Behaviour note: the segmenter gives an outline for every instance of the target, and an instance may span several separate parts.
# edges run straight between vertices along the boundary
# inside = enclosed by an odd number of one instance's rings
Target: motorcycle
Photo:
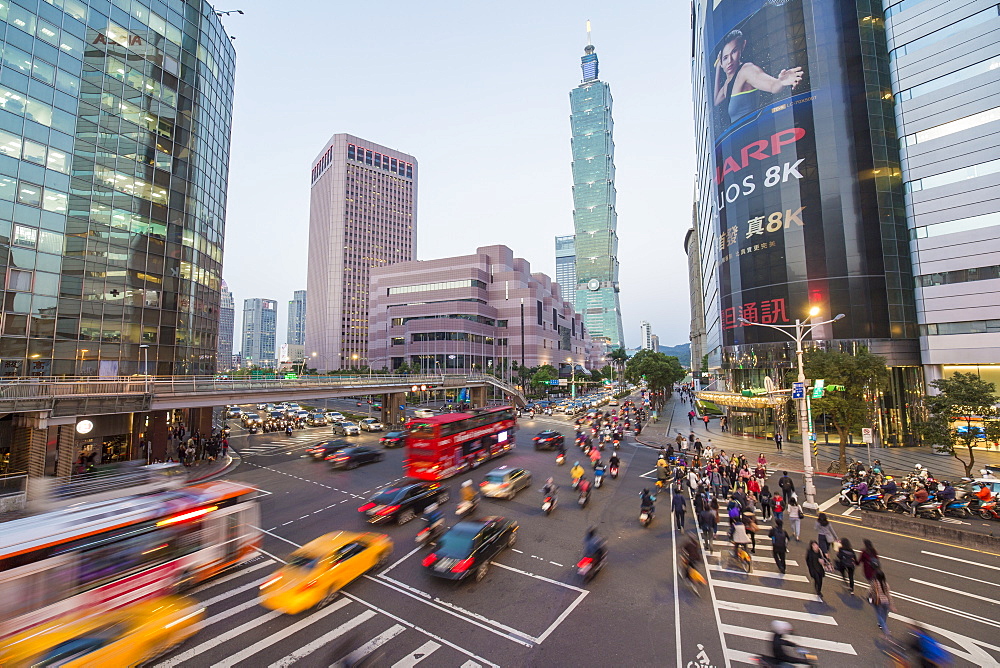
[[[969,500],[963,499],[953,499],[944,504],[942,509],[944,514],[960,518],[968,517],[970,513],[968,509],[969,504]]]
[[[577,573],[582,579],[584,583],[588,583],[605,566],[606,560],[606,550],[599,553],[586,555],[577,563]]]
[[[909,513],[910,509],[909,494],[905,492],[899,492],[894,495],[886,502],[887,510],[900,513]]]
[[[943,514],[941,504],[933,500],[929,500],[916,507],[915,516],[928,519],[943,519]]]
[[[642,508],[639,517],[640,525],[644,528],[648,527],[654,517],[654,513],[652,508]]]
[[[573,489],[578,489],[581,478],[579,477],[574,477],[571,484]]]
[[[992,500],[987,502],[981,503],[978,510],[978,514],[980,518],[988,520],[990,519],[995,520],[1000,520],[1000,512],[997,508],[997,500]]]
[[[543,499],[542,508],[543,512],[547,515],[551,513],[555,508],[557,504],[557,498],[553,495],[548,495]]]
[[[618,476],[618,467],[614,465],[610,467],[609,472],[612,479],[616,479]]]
[[[561,466],[561,465],[565,464],[565,454],[563,453],[559,453],[556,458],[556,464]]]
[[[800,647],[789,648],[789,653],[797,655],[793,661],[784,663],[779,663],[772,657],[761,655],[755,656],[755,663],[760,666],[775,667],[789,664],[793,665],[818,666],[818,657],[814,654]]]
[[[437,539],[444,531],[443,523],[439,522],[437,524],[426,527],[420,530],[416,536],[415,541],[419,546],[432,545],[436,543]]]
[[[586,491],[580,491],[578,498],[578,503],[581,508],[585,507],[589,501],[590,496],[590,492],[588,488]]]
[[[595,476],[594,483],[595,487],[599,488],[602,486],[604,477],[605,469],[600,466],[595,468]]]

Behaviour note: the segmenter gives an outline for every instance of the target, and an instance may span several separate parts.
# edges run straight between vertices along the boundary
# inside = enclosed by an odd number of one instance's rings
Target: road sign
[[[862,428],[862,438],[863,442],[869,444],[873,443],[873,428]]]
[[[553,379],[549,381],[549,384],[555,386],[560,385],[560,380],[558,379]]]
[[[558,383],[561,386],[565,386],[569,384],[569,381],[566,379],[560,379],[559,378]]]
[[[804,383],[800,382],[794,382],[792,386],[792,399],[800,399],[804,398],[805,394],[805,387]]]
[[[824,389],[825,381],[822,379],[815,380],[813,385],[811,398],[815,398],[818,399],[823,397],[824,393]]]

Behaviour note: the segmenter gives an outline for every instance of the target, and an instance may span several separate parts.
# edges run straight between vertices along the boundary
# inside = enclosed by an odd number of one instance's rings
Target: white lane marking
[[[156,668],[170,668],[198,656],[202,653],[269,621],[283,614],[279,611],[268,611],[267,613],[244,624],[214,636],[209,640],[170,658],[156,665]]]
[[[231,608],[226,609],[204,620],[202,624],[203,628],[212,628],[212,624],[235,615],[241,612],[259,605],[258,601],[255,596],[254,598]]]
[[[558,567],[563,567],[563,564],[558,563],[550,560],[549,563],[554,565]]]
[[[383,574],[387,573],[390,571],[421,549],[422,546],[418,545],[405,555],[394,563],[380,572]]]
[[[304,618],[284,628],[275,631],[263,639],[251,645],[215,664],[211,668],[230,668],[240,662],[275,644],[327,616],[338,611],[351,603],[346,599],[340,598],[329,606]]]
[[[830,625],[838,625],[834,617],[805,612],[788,610],[777,608],[738,603],[724,600],[720,600],[715,604],[718,609],[735,612],[772,617],[812,622]]]
[[[352,652],[348,655],[351,661],[358,662],[362,660],[384,644],[404,631],[406,629],[402,625],[396,624],[391,627]],[[285,668],[282,666],[273,666],[270,668]]]
[[[789,635],[787,639],[799,645],[815,649],[853,655],[858,655],[851,644],[795,635]],[[725,633],[758,640],[770,640],[773,634],[769,631],[731,625],[726,624],[722,626]]]
[[[523,551],[517,549],[511,548],[511,552],[512,551],[519,554],[523,554]]]
[[[589,593],[589,591],[583,591],[556,619],[546,630],[535,639],[538,644],[540,644],[567,618]]]
[[[885,560],[899,563],[903,563],[910,566],[922,568],[940,573],[940,569],[935,568],[898,559],[888,557],[883,555],[879,555],[880,558]],[[955,577],[973,581],[981,584],[985,584],[1000,587],[1000,582],[992,582],[953,573],[947,573],[948,577]]]
[[[709,569],[719,572],[744,576],[749,575],[755,577],[778,579],[783,581],[804,582],[809,582],[808,577],[792,574],[782,574],[777,572],[763,571],[755,568],[753,573],[747,574],[744,570],[731,569],[720,565],[710,564]]]
[[[360,614],[337,627],[272,664],[269,668],[284,668],[309,655],[376,615],[372,610],[365,610]],[[340,599],[346,604],[346,599]]]
[[[986,666],[997,663],[995,658],[984,652],[979,648],[984,648],[1000,652],[1000,647],[990,644],[978,639],[973,638],[926,623],[915,620],[891,611],[889,617],[910,624],[918,624],[942,637],[952,640],[966,649],[968,653],[948,647],[943,647],[950,653],[965,659],[976,665]]]
[[[257,527],[251,525],[253,529],[257,529],[273,537],[283,541],[292,545],[298,549],[302,546],[279,535],[275,534],[268,530]]]
[[[936,603],[905,594],[897,592],[893,595],[897,598],[921,605],[941,611],[950,613],[956,616],[997,628],[1000,628],[1000,624],[989,619]]]
[[[265,580],[254,580],[254,581],[223,593],[208,599],[200,602],[201,606],[207,608],[214,604],[232,597],[250,589],[257,588]]]
[[[385,610],[363,600],[351,594],[344,592],[343,596],[355,601],[420,633],[467,656],[474,658],[493,668],[498,668],[500,667],[479,656],[441,637],[429,632],[424,629]],[[469,661],[468,663],[478,668],[482,668],[480,664]]]
[[[678,586],[678,562],[680,558],[676,543],[676,514],[671,512],[671,546],[673,558],[671,561],[673,586],[675,639],[676,655],[676,665],[679,667],[683,665],[679,604],[680,594]]]
[[[482,668],[482,666],[481,665],[470,660],[462,664],[463,665],[459,668]]]
[[[438,643],[433,641],[427,641],[407,656],[393,664],[391,668],[411,668],[432,654],[442,646]]]
[[[819,505],[818,510],[820,512],[824,512],[828,509],[834,505],[839,502],[840,494],[838,493],[826,501]]]
[[[960,558],[922,550],[921,552],[928,555],[960,562],[976,566],[978,566],[994,570],[1000,571],[1000,567],[994,566]]]
[[[817,598],[815,594],[764,586],[754,585],[741,582],[735,582],[727,580],[720,580],[715,583],[715,587],[723,587],[763,595],[770,595],[801,600],[808,600],[813,601]]]
[[[857,506],[851,506],[844,510],[842,514],[844,516],[848,516],[852,515],[855,510],[857,510]]]
[[[980,600],[994,604],[1000,604],[1000,602],[994,597],[992,598],[966,592],[956,589],[914,578],[909,578],[909,581],[931,587],[963,595],[963,596]]]
[[[757,656],[755,654],[739,650],[731,649],[727,648],[724,655],[727,661],[732,661],[754,665],[758,665]]]
[[[288,562],[276,556],[269,553],[258,547],[253,548],[262,554],[263,554],[270,558],[283,564]]]
[[[731,664],[725,639],[725,635],[722,629],[721,617],[714,588],[714,581],[710,568],[706,567],[706,578],[710,595],[720,643],[723,650],[723,658],[726,668],[731,668]],[[708,567],[708,555],[712,553],[705,550],[703,541],[699,541],[699,548],[702,553],[702,558]],[[693,500],[689,499],[688,501],[695,517]],[[721,550],[720,555],[721,560]]]
[[[216,580],[211,580],[201,585],[192,591],[191,594],[200,593],[212,589],[220,585],[264,567],[276,563],[270,559],[266,559],[257,563],[248,566]]]
[[[366,574],[362,577],[396,591],[427,605],[509,640],[529,648],[533,645],[520,637],[509,634],[499,629],[480,622],[476,619],[469,618],[444,606],[438,605],[429,599],[429,595],[422,592],[418,594],[408,590],[412,588],[407,585],[396,586],[395,581],[388,578],[370,576]]]
[[[558,581],[536,574],[532,573],[496,562],[491,562],[491,565],[537,579],[559,586],[579,592],[584,592],[585,590],[579,587],[566,583]]]

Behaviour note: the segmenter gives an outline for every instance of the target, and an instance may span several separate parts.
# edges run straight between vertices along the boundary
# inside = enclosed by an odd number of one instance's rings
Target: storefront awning
[[[787,396],[770,396],[764,395],[749,397],[736,393],[713,391],[703,391],[694,393],[699,400],[708,401],[721,406],[728,406],[744,408],[763,408],[776,407],[780,406],[788,400]]]

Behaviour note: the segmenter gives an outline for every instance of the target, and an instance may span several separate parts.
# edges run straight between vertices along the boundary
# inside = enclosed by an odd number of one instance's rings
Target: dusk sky
[[[415,155],[419,163],[417,234],[417,259],[469,254],[478,246],[502,243],[530,262],[533,270],[554,276],[554,236],[573,233],[570,158],[569,91],[580,82],[586,19],[591,19],[602,79],[610,83],[613,97],[621,298],[627,346],[638,346],[640,320],[648,320],[664,346],[689,341],[688,280],[682,240],[691,223],[694,165],[690,67],[690,3],[637,0],[621,3],[558,0],[502,3],[444,1],[347,3],[311,0],[287,3],[241,0],[216,9],[246,11],[223,19],[237,49],[236,95],[230,173],[224,276],[236,299],[236,350],[244,298],[269,298],[279,300],[278,344],[284,342],[288,299],[306,284],[310,168],[331,135],[346,132]]]

